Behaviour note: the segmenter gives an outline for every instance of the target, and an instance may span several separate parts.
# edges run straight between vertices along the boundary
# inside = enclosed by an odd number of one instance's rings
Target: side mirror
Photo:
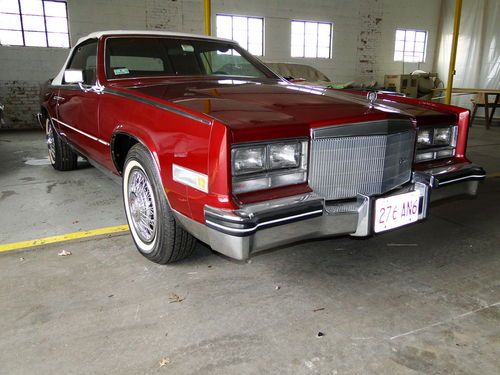
[[[72,84],[84,83],[83,75],[83,71],[81,70],[73,70],[69,69],[64,71],[64,79],[65,83]]]

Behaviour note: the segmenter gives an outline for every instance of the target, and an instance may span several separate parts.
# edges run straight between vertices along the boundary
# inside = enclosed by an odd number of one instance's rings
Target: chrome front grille
[[[415,131],[409,128],[408,123],[404,123],[403,131],[380,135],[362,135],[331,137],[313,137],[311,145],[311,154],[309,176],[309,184],[313,191],[327,199],[343,199],[356,197],[358,193],[366,195],[375,195],[384,193],[410,180],[414,151]],[[353,131],[356,125],[352,125]]]

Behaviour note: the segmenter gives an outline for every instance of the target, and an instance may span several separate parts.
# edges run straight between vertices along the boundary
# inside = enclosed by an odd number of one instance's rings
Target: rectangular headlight
[[[285,140],[287,141],[271,142],[264,144],[260,144],[233,146],[232,151],[233,193],[239,193],[248,192],[301,183],[307,181],[307,160],[308,140]]]
[[[432,129],[419,129],[417,135],[417,145],[420,146],[427,146],[431,145],[432,141]]]
[[[451,142],[452,129],[449,127],[445,127],[447,128],[436,128],[434,129],[433,140],[433,144],[436,145],[449,145]]]
[[[251,146],[249,147],[243,147],[232,149],[233,171],[233,175],[239,175],[260,172],[266,169],[266,146]]]
[[[299,142],[295,142],[293,143],[278,143],[269,145],[269,153],[270,169],[294,168],[299,167],[301,150],[300,147],[301,146]]]
[[[418,129],[417,136],[417,145],[416,149],[415,162],[421,162],[444,158],[453,157],[455,153],[458,131],[457,126],[439,126],[437,127],[427,127]]]

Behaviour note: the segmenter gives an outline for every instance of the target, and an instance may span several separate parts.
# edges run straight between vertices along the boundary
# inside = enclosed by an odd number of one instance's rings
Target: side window
[[[174,75],[170,61],[168,60],[164,46],[159,38],[139,37],[114,37],[106,39],[106,78],[111,79],[151,76]]]
[[[91,40],[93,41],[86,42],[77,47],[67,68],[68,69],[82,70],[85,84],[91,85],[95,84],[96,80],[97,48],[97,40]]]

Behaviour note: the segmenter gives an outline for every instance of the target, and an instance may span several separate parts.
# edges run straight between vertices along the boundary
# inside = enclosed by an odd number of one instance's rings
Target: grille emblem
[[[378,96],[376,91],[371,91],[369,92],[368,92],[366,97],[369,104],[369,107],[372,108],[374,104],[377,99],[377,95]]]
[[[400,158],[399,163],[400,166],[406,163],[407,161],[407,159],[405,158]]]

